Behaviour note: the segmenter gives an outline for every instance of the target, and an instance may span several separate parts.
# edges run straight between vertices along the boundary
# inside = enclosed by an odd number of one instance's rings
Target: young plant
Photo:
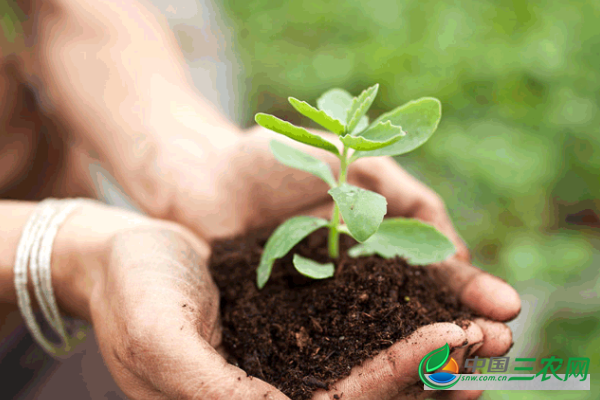
[[[277,160],[290,167],[309,172],[325,181],[331,188],[328,192],[334,200],[334,210],[330,221],[316,217],[300,216],[289,219],[278,227],[266,243],[257,272],[257,286],[262,289],[270,277],[274,261],[284,256],[301,240],[318,229],[326,226],[329,230],[328,242],[329,256],[334,259],[339,256],[339,234],[344,233],[360,243],[349,250],[350,257],[376,254],[384,258],[403,257],[412,265],[423,265],[441,261],[454,254],[455,248],[451,241],[432,226],[416,220],[400,218],[384,219],[387,209],[386,199],[379,194],[346,183],[347,173],[350,164],[360,158],[380,156],[396,156],[412,151],[426,142],[437,128],[441,115],[441,104],[436,98],[423,98],[409,102],[381,116],[370,125],[366,113],[374,101],[379,87],[377,83],[356,97],[341,89],[330,89],[317,100],[317,108],[292,97],[288,99],[296,110],[338,136],[343,146],[341,153],[334,144],[322,137],[268,114],[258,113],[254,118],[259,125],[304,144],[323,149],[335,154],[340,159],[340,174],[336,181],[329,166],[320,160],[295,148],[275,140],[271,141],[270,147]],[[316,279],[322,279],[334,276],[334,263],[321,264],[296,254],[293,258],[293,264],[301,274]],[[345,223],[340,225],[340,215]]]

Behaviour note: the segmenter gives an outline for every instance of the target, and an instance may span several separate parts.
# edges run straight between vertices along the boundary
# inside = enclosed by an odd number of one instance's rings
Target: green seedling
[[[301,240],[318,229],[325,227],[329,228],[328,245],[329,255],[333,260],[339,256],[339,233],[351,236],[359,243],[348,251],[351,257],[377,254],[384,258],[403,257],[411,265],[422,265],[442,261],[457,251],[451,241],[431,225],[413,219],[397,218],[384,219],[387,209],[387,200],[380,194],[351,185],[346,182],[348,168],[351,163],[363,157],[396,156],[412,151],[427,141],[437,128],[441,115],[441,103],[436,98],[423,98],[409,102],[381,116],[370,124],[366,113],[374,101],[379,86],[375,84],[356,97],[339,88],[329,90],[318,99],[316,108],[305,102],[290,97],[289,101],[296,110],[338,136],[342,144],[342,150],[325,138],[300,127],[295,126],[272,115],[261,113],[256,114],[255,119],[259,125],[304,144],[326,150],[337,156],[340,162],[340,174],[336,180],[328,164],[302,151],[276,140],[271,141],[270,147],[277,160],[290,167],[311,173],[326,182],[331,188],[328,192],[334,200],[334,208],[331,220],[306,216],[299,216],[289,219],[278,227],[266,243],[257,272],[257,286],[263,288],[270,276],[275,260],[284,256]],[[334,263],[321,264],[296,254],[293,258],[293,264],[301,274],[316,279],[325,279],[334,275]]]

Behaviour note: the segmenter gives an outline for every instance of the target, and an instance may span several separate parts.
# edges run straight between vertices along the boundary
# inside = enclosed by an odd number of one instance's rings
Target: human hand
[[[512,337],[509,327],[499,322],[514,318],[520,310],[520,301],[515,291],[506,283],[470,265],[467,248],[454,230],[443,204],[438,195],[401,169],[396,162],[388,158],[368,158],[360,160],[351,166],[348,179],[352,183],[381,193],[388,199],[388,215],[416,218],[429,222],[452,239],[458,250],[457,255],[448,261],[431,266],[441,283],[449,286],[464,304],[481,316],[465,330],[450,324],[436,324],[422,328],[410,338],[395,345],[374,359],[355,369],[350,377],[335,385],[330,394],[344,393],[345,398],[395,398],[414,395],[417,387],[422,387],[417,372],[418,363],[424,355],[447,342],[456,349],[453,355],[460,364],[467,357],[475,354],[488,357],[502,355],[510,348]],[[222,228],[219,232],[204,229],[203,222],[196,225],[196,229],[209,240],[224,235],[240,234],[264,225],[273,225],[295,214],[304,214],[330,217],[332,206],[326,184],[311,175],[282,166],[269,152],[268,143],[274,135],[260,128],[256,128],[237,143],[237,149],[228,152],[219,161],[228,167],[221,170],[218,162],[211,167],[219,171],[216,175],[225,183],[222,200],[211,204],[217,197],[199,195],[203,188],[194,188],[193,171],[200,169],[191,164],[181,162],[169,176],[176,178],[182,194],[172,197],[180,201],[174,209],[179,210],[191,229],[196,221],[223,218],[216,224]],[[336,159],[319,150],[303,146],[304,150],[329,162],[334,169],[337,164]],[[477,397],[480,393],[452,392],[459,398]],[[225,213],[205,211],[225,209]],[[185,205],[194,203],[194,208]]]
[[[128,397],[134,399],[264,399],[288,399],[273,387],[256,378],[250,378],[241,370],[227,363],[222,356],[218,293],[206,268],[209,247],[188,230],[170,222],[154,220],[115,208],[92,203],[71,215],[59,232],[56,242],[55,262],[70,269],[57,268],[56,291],[60,306],[68,313],[92,321],[104,360],[115,380]],[[459,364],[476,351],[482,356],[496,355],[505,350],[484,337],[484,329],[500,337],[500,344],[508,332],[499,322],[479,321],[464,330],[454,324],[444,323],[426,326],[352,371],[351,375],[332,386],[329,394],[316,392],[315,400],[325,400],[336,394],[348,399],[375,399],[422,398],[430,393],[421,393],[417,367],[422,356],[447,342],[454,350],[452,354]],[[462,392],[447,392],[460,398],[473,398]]]
[[[154,220],[114,208],[96,204],[72,215],[61,229],[57,238],[60,254],[68,254],[69,265],[80,265],[75,276],[83,275],[86,285],[79,285],[60,278],[57,290],[60,295],[59,304],[69,312],[87,319],[93,323],[103,357],[111,373],[122,390],[132,399],[170,399],[174,398],[231,399],[287,399],[278,390],[256,378],[248,378],[243,371],[227,363],[221,355],[221,334],[218,315],[219,306],[217,290],[206,268],[209,247],[188,230],[170,222]],[[346,399],[372,399],[423,398],[432,392],[422,393],[417,371],[418,363],[424,355],[447,342],[454,350],[451,354],[461,365],[466,357],[476,352],[481,356],[499,355],[505,352],[510,342],[510,332],[501,323],[479,320],[464,330],[453,324],[443,323],[426,326],[352,371],[351,375],[332,386],[330,393],[316,392],[314,399],[321,400],[343,392]],[[450,398],[474,398],[478,393],[452,392],[442,393]],[[82,307],[67,300],[85,298],[90,306]],[[468,271],[473,274],[473,267],[455,265]],[[77,238],[74,243],[67,238]]]
[[[53,280],[59,306],[63,311],[92,323],[104,361],[116,382],[126,395],[133,400],[178,399],[262,399],[290,400],[267,383],[247,376],[245,372],[227,363],[220,353],[221,333],[219,322],[219,301],[218,292],[207,270],[208,246],[188,230],[170,222],[156,220],[97,203],[88,203],[71,215],[60,229],[56,239],[53,255]]]

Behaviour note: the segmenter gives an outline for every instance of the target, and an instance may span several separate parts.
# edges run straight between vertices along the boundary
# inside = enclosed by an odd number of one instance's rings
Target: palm
[[[206,268],[208,248],[185,230],[157,229],[144,229],[121,233],[113,238],[105,276],[100,285],[95,288],[91,303],[91,316],[105,362],[119,386],[131,399],[210,398],[262,398],[266,392],[278,393],[273,387],[257,380],[250,380],[243,371],[228,364],[216,349],[221,341],[218,292]],[[279,393],[277,399],[287,399]]]

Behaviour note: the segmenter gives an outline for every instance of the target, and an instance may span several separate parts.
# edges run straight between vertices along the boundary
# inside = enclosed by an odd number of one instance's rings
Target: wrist
[[[193,186],[205,183],[204,175],[215,170],[228,156],[242,137],[241,131],[210,106],[206,100],[186,89],[161,81],[160,100],[154,105],[145,126],[139,128],[144,132],[129,146],[124,146],[118,151],[114,149],[110,152],[109,169],[137,206],[153,217],[173,220],[173,209],[182,190],[192,190]]]
[[[73,243],[76,236],[69,232],[66,235],[63,228],[69,225],[71,217],[81,211],[77,210],[70,215],[59,229],[52,248],[50,269],[53,291],[60,309],[71,315],[85,319],[87,315],[86,311],[89,302],[83,286],[86,280],[83,274],[84,270],[81,263],[77,262],[76,251],[77,243]],[[19,244],[22,238],[24,228],[38,206],[38,203],[29,202],[1,201],[0,209],[7,218],[3,220],[4,229],[0,231],[0,243],[2,243],[2,250],[0,254],[0,302],[17,304],[17,295],[15,287],[15,279],[14,268]],[[37,308],[38,306],[34,292],[31,275],[28,271],[27,288],[32,305]]]
[[[3,215],[3,225],[0,231],[0,302],[15,304],[17,303],[17,298],[14,281],[14,265],[16,257],[17,249],[22,233],[26,224],[36,207],[36,203],[30,202],[0,201],[0,214]]]
[[[91,322],[91,301],[95,292],[103,287],[107,274],[106,270],[110,256],[112,239],[116,233],[129,228],[134,228],[151,224],[150,219],[142,215],[114,207],[108,206],[99,202],[90,201],[85,203],[77,210],[70,215],[57,233],[53,250],[52,271],[53,286],[58,305],[61,310],[70,315]]]
[[[173,106],[168,116],[161,122],[155,121],[154,127],[162,133],[153,136],[156,140],[154,156],[151,162],[145,164],[143,172],[138,172],[135,178],[128,181],[125,189],[139,208],[155,218],[174,221],[187,226],[201,236],[207,238],[207,229],[218,229],[218,224],[214,224],[212,219],[204,219],[206,213],[215,213],[215,205],[232,200],[231,197],[221,198],[225,193],[231,193],[223,188],[233,185],[239,186],[239,179],[232,183],[235,168],[241,155],[239,145],[243,138],[240,130],[227,124],[212,120],[203,113],[194,108],[179,104]]]
[[[51,264],[53,289],[59,309],[66,314],[78,318],[90,321],[90,304],[91,294],[101,275],[102,267],[101,260],[94,249],[94,243],[89,241],[86,230],[94,229],[94,225],[90,224],[86,227],[82,223],[87,217],[90,207],[85,204],[70,215],[59,229],[57,233],[52,251],[52,260]]]

